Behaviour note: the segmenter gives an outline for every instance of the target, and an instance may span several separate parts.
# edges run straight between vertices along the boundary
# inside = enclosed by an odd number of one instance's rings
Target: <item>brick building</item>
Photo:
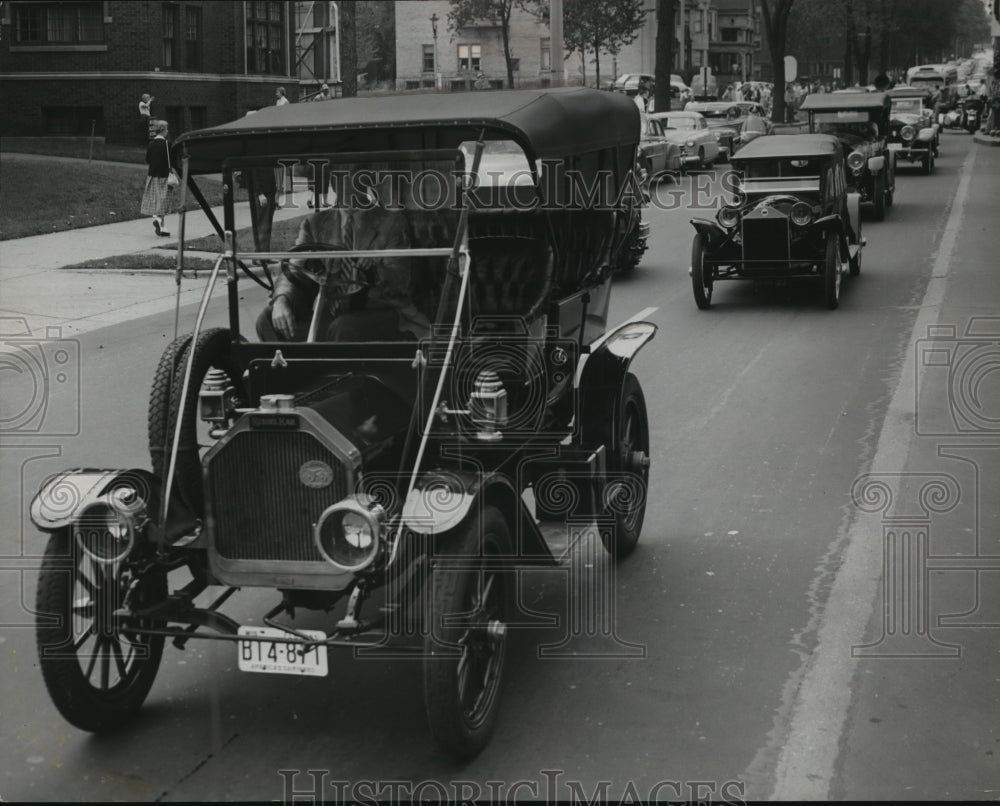
[[[135,0],[75,2],[3,2],[0,20],[0,93],[4,114],[0,122],[0,136],[74,136],[95,134],[115,143],[140,143],[138,103],[144,91],[154,96],[152,114],[169,122],[172,135],[194,128],[219,124],[274,102],[275,88],[285,84],[292,98],[298,83],[295,67],[295,4],[281,0],[150,2]]]

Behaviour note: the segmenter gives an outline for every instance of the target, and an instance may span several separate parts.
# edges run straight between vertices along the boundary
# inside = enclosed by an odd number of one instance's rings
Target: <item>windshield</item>
[[[854,137],[867,138],[873,136],[874,130],[866,112],[854,110],[841,110],[833,112],[813,113],[813,132],[827,134],[840,137]]]
[[[696,129],[696,124],[695,119],[687,117],[669,117],[661,120],[663,127],[668,130],[679,130]]]
[[[922,104],[919,98],[904,98],[902,99],[894,99],[892,102],[892,109],[893,113],[920,115],[922,112]]]
[[[705,117],[708,118],[727,118],[728,109],[715,109],[711,108],[697,107],[692,111],[697,111]]]
[[[259,272],[270,271],[274,287],[270,302],[263,299],[255,327],[260,341],[415,341],[429,337],[444,283],[447,251],[452,247],[458,222],[457,187],[465,165],[460,152],[424,160],[342,162],[338,157],[293,159],[243,168],[237,180],[247,188],[251,225],[235,232],[236,253],[296,253],[288,258],[259,256],[255,261]],[[500,146],[479,167],[485,182],[504,182],[528,164]],[[374,253],[344,259],[331,254],[345,251]],[[405,254],[417,250],[438,249],[439,254]],[[309,256],[316,251],[328,253],[321,257]],[[238,206],[234,211],[237,221],[242,217]]]

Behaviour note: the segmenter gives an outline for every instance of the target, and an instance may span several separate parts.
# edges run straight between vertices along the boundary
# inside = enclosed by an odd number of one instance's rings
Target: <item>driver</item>
[[[352,279],[362,281],[370,286],[348,304],[342,300],[331,299],[322,319],[318,339],[322,341],[394,341],[420,339],[430,335],[430,321],[414,306],[410,260],[406,258],[368,258],[354,261],[331,259],[323,261],[333,281]],[[352,250],[401,249],[410,248],[411,242],[404,212],[387,210],[381,203],[382,196],[377,188],[367,196],[376,203],[364,210],[362,205],[339,205],[309,215],[302,221],[295,245],[326,244],[334,248]],[[258,337],[263,341],[304,341],[307,337],[319,284],[304,270],[308,257],[289,261],[286,270],[276,279],[271,299],[258,318],[256,325]]]

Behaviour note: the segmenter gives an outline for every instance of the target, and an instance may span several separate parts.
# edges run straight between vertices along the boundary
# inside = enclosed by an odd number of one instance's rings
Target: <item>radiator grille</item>
[[[742,232],[745,260],[753,262],[766,261],[787,261],[789,257],[789,221],[785,216],[771,212],[772,218],[744,218]]]
[[[324,562],[313,542],[312,527],[324,509],[347,495],[347,477],[345,468],[335,455],[316,438],[307,432],[251,430],[238,433],[207,464],[207,479],[214,520],[213,536],[216,553],[228,559]],[[333,470],[333,482],[320,490],[307,487],[299,478],[300,467],[308,461],[323,461]]]

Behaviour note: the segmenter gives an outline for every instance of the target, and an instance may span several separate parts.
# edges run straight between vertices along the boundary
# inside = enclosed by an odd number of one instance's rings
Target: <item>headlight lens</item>
[[[813,216],[812,208],[807,204],[803,202],[798,202],[791,208],[790,217],[794,225],[801,227],[805,226],[812,222]]]
[[[314,528],[314,540],[322,556],[338,570],[356,573],[369,566],[378,557],[385,528],[386,514],[382,507],[365,496],[353,496],[329,507],[323,512]]]
[[[74,537],[84,553],[100,564],[111,564],[122,561],[130,552],[134,544],[134,524],[130,514],[100,501],[90,506],[81,514],[73,528]]]
[[[856,173],[860,172],[864,164],[865,160],[864,155],[857,151],[854,151],[848,156],[847,161],[848,165],[853,172]]]
[[[688,140],[685,145],[690,148],[692,148],[695,146],[695,142],[692,140]]]
[[[724,206],[717,212],[717,221],[724,229],[730,229],[734,227],[738,224],[740,219],[738,207],[730,206]]]
[[[916,133],[914,128],[910,125],[906,125],[901,129],[900,134],[901,138],[908,141],[913,139]]]

